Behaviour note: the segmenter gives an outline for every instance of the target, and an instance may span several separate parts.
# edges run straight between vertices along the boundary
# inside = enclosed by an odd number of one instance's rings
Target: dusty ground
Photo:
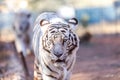
[[[19,58],[16,53],[15,46],[13,46],[13,43],[8,43],[0,42],[0,80],[27,80],[24,78],[26,78],[23,66],[22,67],[21,62]]]
[[[72,80],[120,80],[120,37],[116,36],[104,36],[102,37],[98,37],[92,38],[92,39],[90,43],[85,45],[81,45],[79,50],[77,54],[77,59],[73,72]]]
[[[90,43],[86,44],[82,44],[81,43],[80,48],[77,54],[77,58],[76,63],[74,67],[73,72],[72,80],[120,80],[120,36],[112,35],[108,36],[96,36],[91,39]],[[27,62],[31,76],[32,76],[33,70],[33,63],[34,57],[33,55],[29,55],[27,58]],[[0,67],[2,62],[0,60]],[[0,54],[1,56],[1,51]],[[6,61],[8,61],[7,59]]]

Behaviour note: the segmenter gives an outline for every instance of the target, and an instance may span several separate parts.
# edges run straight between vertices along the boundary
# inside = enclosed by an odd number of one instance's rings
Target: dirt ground
[[[80,46],[79,50],[77,54],[77,57],[75,65],[73,71],[72,80],[120,80],[120,36],[118,35],[106,35],[102,36],[96,36],[92,37],[91,41],[88,43],[80,44]],[[26,57],[29,70],[31,77],[33,74],[33,64],[34,58],[33,54],[30,55]],[[0,61],[0,67],[2,62],[2,61]],[[9,60],[5,60],[3,61],[8,61]],[[0,54],[1,56],[1,51]],[[1,58],[0,60],[2,60]],[[1,77],[0,79],[1,80]]]
[[[0,42],[0,80],[27,80],[24,78],[26,78],[24,69],[22,65],[21,66],[21,61],[19,57],[16,53],[17,53],[15,49],[15,45],[14,47],[13,43],[10,43]]]
[[[101,36],[92,38],[90,43],[88,44],[81,44],[80,48],[77,54],[77,58],[75,66],[73,72],[72,80],[120,80],[120,37],[116,36],[104,36],[100,37]]]

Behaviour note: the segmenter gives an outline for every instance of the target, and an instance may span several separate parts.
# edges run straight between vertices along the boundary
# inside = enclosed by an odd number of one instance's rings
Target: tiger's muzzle
[[[59,34],[58,34],[54,36],[53,39],[53,46],[54,44],[53,49],[53,53],[56,57],[60,58],[64,53],[64,48],[62,36]]]

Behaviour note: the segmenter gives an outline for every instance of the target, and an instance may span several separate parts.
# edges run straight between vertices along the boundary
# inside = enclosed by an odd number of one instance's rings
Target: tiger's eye
[[[51,31],[51,33],[55,33],[55,31]]]
[[[65,30],[61,30],[62,33],[65,33]]]

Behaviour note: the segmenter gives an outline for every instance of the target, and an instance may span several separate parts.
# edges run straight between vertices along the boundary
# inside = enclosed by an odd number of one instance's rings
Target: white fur
[[[32,33],[32,20],[30,16],[28,19],[27,15],[31,13],[27,11],[21,11],[17,13],[16,12],[15,19],[15,20],[13,24],[15,24],[13,26],[15,34],[15,45],[18,53],[23,52],[23,55],[26,56],[28,55],[26,54],[29,54],[32,50],[31,42],[32,36],[31,31]],[[22,31],[20,28],[21,24],[23,29],[24,30],[25,30],[25,25],[24,25],[20,22],[26,22],[27,23],[28,21],[29,25],[29,28],[25,31]],[[27,39],[29,38],[30,43],[28,44],[24,41]]]
[[[36,19],[36,21],[33,31],[33,49],[34,47],[35,58],[36,58],[40,61],[41,65],[38,65],[42,67],[42,73],[41,71],[43,79],[44,80],[58,80],[58,79],[63,80],[70,80],[71,71],[74,65],[76,58],[76,53],[78,49],[79,45],[78,43],[77,46],[74,50],[73,50],[71,55],[68,56],[68,54],[66,60],[68,64],[62,63],[55,63],[51,62],[51,56],[53,56],[52,54],[50,57],[50,53],[49,53],[43,49],[42,44],[43,44],[42,39],[43,36],[48,28],[49,25],[53,24],[57,24],[62,23],[60,24],[65,24],[69,25],[70,24],[63,19],[59,17],[54,13],[49,12],[47,13],[43,13],[37,17],[39,18]],[[43,26],[40,25],[40,21],[43,19],[47,20],[51,23],[49,24],[47,24]],[[49,66],[49,68],[51,68],[53,72],[52,72],[43,64],[48,64]],[[55,79],[45,75],[51,75],[57,78],[57,79]],[[68,72],[67,68],[70,67],[70,68]],[[57,59],[55,55],[53,58]],[[72,65],[72,66],[69,65],[73,64]],[[44,59],[44,63],[43,61]],[[78,41],[79,43],[79,40]],[[62,57],[63,59],[63,56]]]

